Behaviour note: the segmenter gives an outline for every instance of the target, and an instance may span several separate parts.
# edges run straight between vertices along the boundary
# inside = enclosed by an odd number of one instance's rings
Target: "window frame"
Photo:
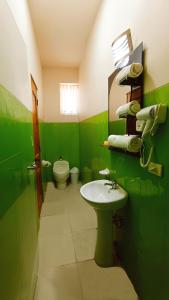
[[[60,113],[61,115],[70,116],[77,116],[78,114],[78,105],[79,91],[79,87],[80,87],[79,83],[75,82],[62,82],[64,83],[59,83],[59,92],[60,108]],[[61,92],[62,94],[61,90],[62,86],[78,87],[77,88],[77,92],[75,93],[77,93],[75,101],[76,103],[76,112],[74,111],[70,112],[66,112],[66,109],[62,108],[64,107],[64,103],[62,101],[62,97]]]

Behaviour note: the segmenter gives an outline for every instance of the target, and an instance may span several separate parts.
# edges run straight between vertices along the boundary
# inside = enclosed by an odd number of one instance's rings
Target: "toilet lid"
[[[53,166],[53,170],[57,173],[60,174],[64,174],[64,173],[69,171],[69,162],[67,161],[61,160],[63,161],[56,161]]]
[[[62,175],[60,174],[64,174],[70,171],[69,170],[67,167],[61,167],[57,166],[59,167],[54,168],[55,173],[59,174]]]

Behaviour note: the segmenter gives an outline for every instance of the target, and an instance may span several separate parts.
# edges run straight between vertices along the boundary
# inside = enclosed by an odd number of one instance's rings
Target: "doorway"
[[[37,193],[37,197],[39,213],[40,214],[41,209],[43,200],[43,196],[42,179],[41,165],[40,148],[39,126],[38,111],[38,98],[37,93],[38,91],[37,86],[32,76],[31,75],[31,79],[32,97],[32,108],[33,126],[33,130],[34,146],[35,162],[35,166]]]

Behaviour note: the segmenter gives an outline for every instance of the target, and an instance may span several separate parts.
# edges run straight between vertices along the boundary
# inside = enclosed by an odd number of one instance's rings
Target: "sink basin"
[[[117,189],[111,189],[111,185],[104,185],[107,183],[111,183],[111,181],[107,180],[95,180],[97,181],[93,181],[86,184],[81,187],[80,192],[82,196],[86,201],[91,202],[88,204],[90,204],[96,208],[99,208],[118,209],[124,206],[127,200],[127,193],[123,188],[118,185],[117,184]]]
[[[95,261],[99,266],[106,267],[112,267],[115,263],[115,259],[116,255],[114,247],[115,234],[113,228],[113,217],[118,209],[122,208],[126,204],[128,196],[127,192],[121,187],[117,184],[117,189],[112,189],[110,185],[105,185],[106,183],[111,184],[112,182],[108,180],[96,180],[86,184],[81,187],[80,192],[85,201],[93,207],[97,215],[97,227],[98,225],[97,234],[97,239],[95,253]]]

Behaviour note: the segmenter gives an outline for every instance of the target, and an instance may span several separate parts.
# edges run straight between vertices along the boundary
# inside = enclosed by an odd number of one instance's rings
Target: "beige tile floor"
[[[104,269],[97,266],[93,259],[96,240],[97,228],[96,216],[94,210],[80,197],[80,185],[70,185],[64,190],[57,190],[52,183],[48,183],[45,201],[43,205],[41,216],[39,239],[39,269],[36,298],[38,300],[136,300],[138,299],[132,285],[123,269],[118,267]]]

